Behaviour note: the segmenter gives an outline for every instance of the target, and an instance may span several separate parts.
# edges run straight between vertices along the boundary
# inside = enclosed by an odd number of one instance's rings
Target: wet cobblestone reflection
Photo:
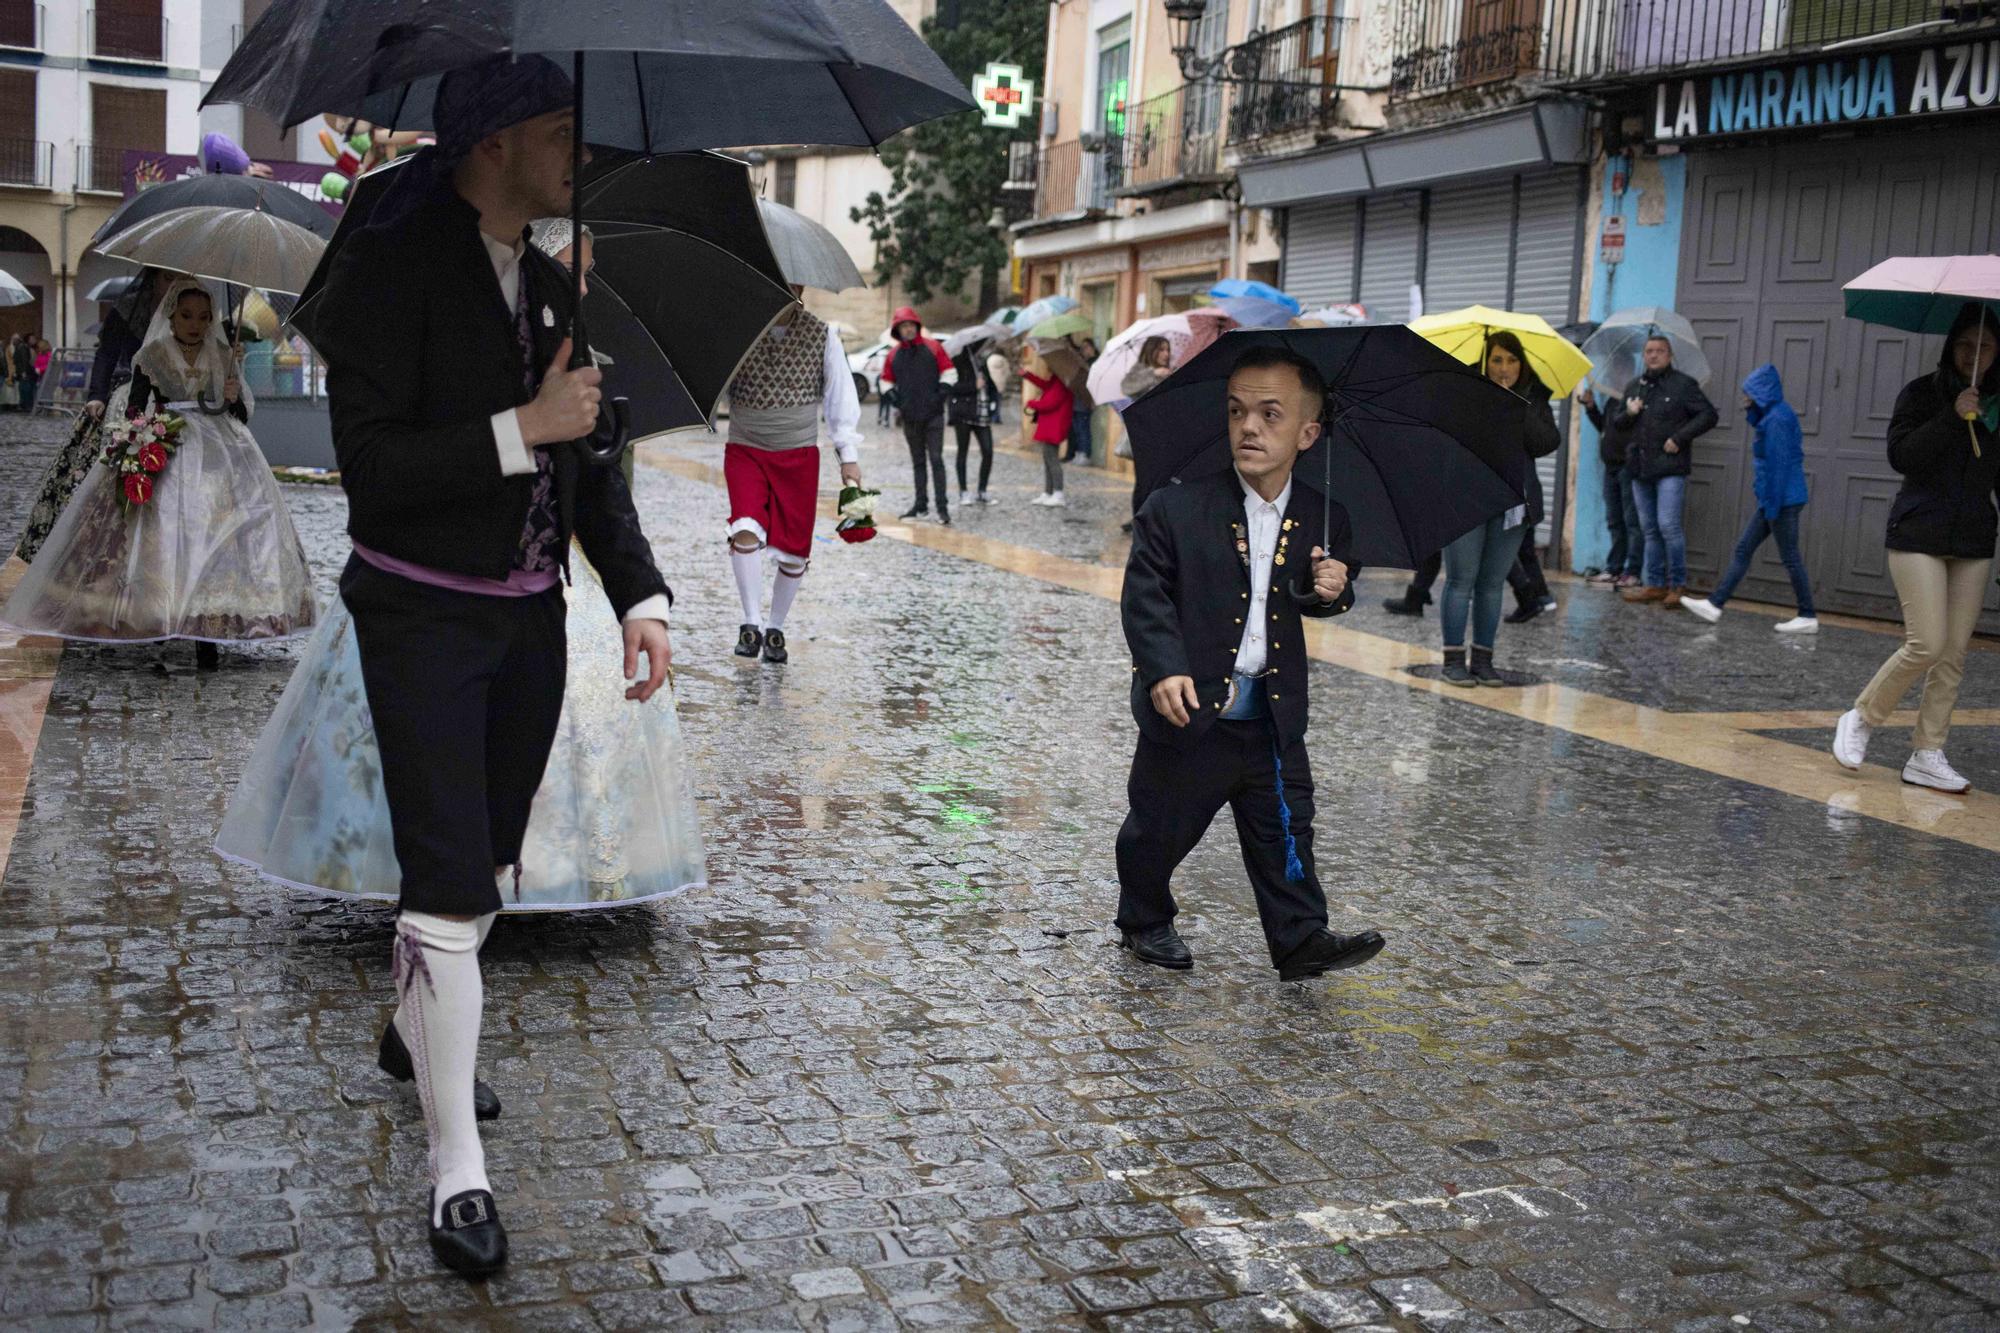
[[[422,1235],[423,1135],[415,1099],[374,1070],[373,1043],[388,1009],[389,912],[277,891],[208,851],[238,769],[289,674],[288,649],[226,654],[221,672],[196,675],[188,649],[69,649],[55,679],[0,900],[0,1325],[23,1328],[1031,1329],[1986,1329],[2000,1324],[2000,862],[1989,852],[1357,674],[1314,666],[1321,861],[1337,917],[1390,935],[1378,964],[1307,986],[1274,984],[1230,832],[1219,826],[1181,874],[1194,973],[1144,971],[1114,948],[1112,847],[1132,733],[1115,603],[900,541],[820,545],[782,669],[738,661],[718,489],[650,465],[639,469],[640,504],[676,595],[677,673],[714,887],[654,908],[501,920],[484,955],[489,1002],[481,1069],[508,1107],[484,1138],[515,1249],[506,1274],[476,1287],[438,1272]],[[1747,615],[1710,632],[1565,588],[1569,608],[1501,639],[1577,686],[1681,711],[1837,709],[1894,641],[1832,627],[1799,652]],[[1069,511],[1029,509],[1039,464],[1003,452],[994,510],[953,510],[960,528],[1073,559],[1118,563],[1124,492],[1090,471],[1072,476]],[[14,531],[54,429],[0,427],[0,535]],[[344,552],[337,490],[286,488],[324,593]],[[872,429],[864,462],[895,500],[908,466],[899,441]],[[2000,704],[2000,658],[1974,653],[1964,705]],[[1992,747],[1967,736],[1965,771],[1994,782]],[[1364,611],[1359,627],[1414,640],[1422,631]],[[720,445],[668,443],[665,456],[714,461]]]

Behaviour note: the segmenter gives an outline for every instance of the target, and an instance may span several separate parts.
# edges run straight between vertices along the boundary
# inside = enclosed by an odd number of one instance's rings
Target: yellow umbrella
[[[1510,331],[1520,340],[1531,368],[1554,396],[1570,394],[1589,372],[1592,362],[1539,316],[1476,305],[1457,310],[1422,316],[1408,326],[1456,358],[1478,368],[1489,335],[1498,331]]]

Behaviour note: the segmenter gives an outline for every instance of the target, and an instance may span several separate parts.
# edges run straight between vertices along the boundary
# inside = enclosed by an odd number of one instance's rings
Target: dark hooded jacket
[[[1996,515],[1996,489],[2000,487],[2000,439],[1983,418],[1967,423],[1952,410],[1955,398],[1967,386],[1951,363],[1950,344],[1958,334],[1976,322],[1970,312],[1955,323],[1935,371],[1908,383],[1898,396],[1887,431],[1889,463],[1905,478],[1889,512],[1885,543],[1888,549],[1943,557],[1980,559],[1993,556],[2000,515]],[[1982,403],[1991,403],[2000,389],[2000,360],[1981,381]],[[2000,328],[1989,316],[1987,336],[2000,336]]]
[[[915,309],[906,306],[896,311],[891,320],[891,333],[907,321],[917,326],[917,333],[908,340],[898,339],[885,362],[881,377],[884,384],[893,384],[899,395],[900,409],[906,421],[927,421],[943,416],[948,392],[942,376],[955,368],[941,343],[923,334],[921,321]]]

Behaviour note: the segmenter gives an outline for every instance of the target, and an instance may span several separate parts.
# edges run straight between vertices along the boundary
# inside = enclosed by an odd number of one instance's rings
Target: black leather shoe
[[[939,512],[939,522],[941,526],[950,527],[952,524],[950,515],[948,511],[941,508]]]
[[[1413,598],[1407,595],[1402,597],[1384,599],[1383,608],[1394,615],[1422,618],[1424,605],[1430,600],[1427,596]]]
[[[1352,935],[1339,935],[1323,928],[1286,956],[1279,966],[1280,980],[1290,982],[1356,966],[1369,960],[1382,950],[1386,941],[1379,932],[1368,930]]]
[[[1541,599],[1536,600],[1518,605],[1516,609],[1505,617],[1506,623],[1521,624],[1531,621],[1539,616],[1547,608]]]
[[[929,512],[928,505],[916,505],[905,511],[900,517],[906,519],[927,516]]]
[[[1174,970],[1187,970],[1192,968],[1194,961],[1190,950],[1174,928],[1169,924],[1135,932],[1127,932],[1122,935],[1121,947],[1131,951],[1140,961],[1156,966]]]
[[[739,639],[734,651],[735,655],[748,658],[757,658],[762,650],[764,639],[764,633],[758,626],[746,623],[739,627]]]
[[[441,1263],[459,1273],[471,1277],[485,1277],[504,1267],[508,1259],[508,1238],[499,1220],[492,1195],[486,1190],[467,1190],[447,1199],[442,1208],[443,1224],[429,1226],[429,1240],[434,1253]]]
[[[400,1083],[412,1081],[415,1073],[411,1055],[392,1021],[386,1026],[378,1052],[378,1068]],[[473,1091],[474,1097],[475,1119],[482,1121],[498,1120],[502,1112],[501,1102],[491,1088],[482,1081],[475,1079]]]
[[[219,669],[219,648],[215,643],[204,641],[196,641],[195,652],[197,669],[203,671],[214,671]]]
[[[765,661],[776,664],[782,664],[788,661],[788,654],[784,632],[780,629],[772,628],[765,631],[762,654]]]

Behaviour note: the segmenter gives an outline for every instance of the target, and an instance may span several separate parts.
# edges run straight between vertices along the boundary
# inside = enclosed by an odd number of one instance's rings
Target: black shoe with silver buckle
[[[788,654],[784,632],[776,627],[765,631],[762,653],[764,661],[775,664],[782,664],[788,661]]]
[[[378,1051],[378,1068],[399,1082],[411,1082],[414,1077],[413,1059],[392,1020],[385,1028]],[[502,1114],[501,1102],[491,1088],[482,1081],[475,1079],[473,1087],[475,1118],[481,1121],[497,1120]]]
[[[434,1253],[441,1263],[459,1273],[471,1277],[482,1277],[497,1272],[508,1261],[508,1241],[506,1233],[498,1218],[492,1194],[485,1190],[466,1190],[446,1200],[441,1211],[443,1223],[429,1227],[429,1240]]]
[[[756,625],[746,623],[739,627],[739,639],[734,651],[735,655],[748,658],[757,658],[762,650],[764,641],[763,631]]]

